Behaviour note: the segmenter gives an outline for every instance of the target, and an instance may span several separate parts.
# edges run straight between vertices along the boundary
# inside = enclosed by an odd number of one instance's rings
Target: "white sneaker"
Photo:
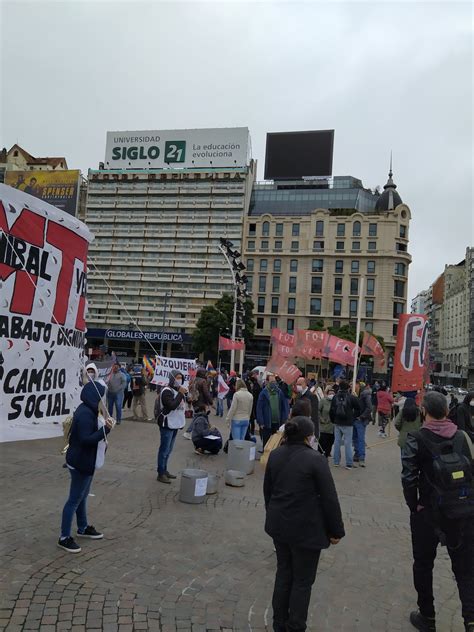
[[[186,439],[191,440],[191,433],[187,432],[184,432],[182,436]]]

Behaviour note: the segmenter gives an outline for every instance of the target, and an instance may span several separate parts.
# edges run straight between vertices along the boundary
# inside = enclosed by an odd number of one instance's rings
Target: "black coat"
[[[471,412],[472,408],[470,405],[463,402],[456,407],[455,417],[454,421],[460,430],[466,430],[471,436],[474,432],[474,425]]]
[[[309,400],[311,407],[311,418],[314,424],[315,428],[315,435],[318,439],[320,435],[319,418],[319,400],[317,396],[311,392],[309,387],[305,392],[298,397],[298,399],[305,399]]]
[[[326,458],[304,443],[288,443],[278,448],[270,453],[265,473],[264,492],[266,511],[265,531],[275,540],[309,549],[323,549],[329,547],[329,537],[342,538],[345,534],[340,507],[334,483]]]

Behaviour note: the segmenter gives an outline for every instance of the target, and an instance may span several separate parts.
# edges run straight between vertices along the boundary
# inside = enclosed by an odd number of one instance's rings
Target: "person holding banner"
[[[169,473],[168,468],[168,461],[173,449],[178,430],[182,429],[185,425],[185,398],[188,392],[184,385],[184,375],[179,371],[174,369],[169,372],[169,384],[161,390],[160,396],[161,412],[158,418],[158,422],[160,430],[160,444],[157,457],[157,480],[162,483],[168,484],[177,477]]]
[[[87,500],[95,470],[101,467],[104,462],[106,446],[106,436],[114,426],[114,420],[108,416],[106,420],[99,413],[100,409],[106,412],[102,400],[105,394],[105,387],[98,382],[90,381],[83,388],[81,392],[81,403],[74,413],[66,456],[66,465],[69,471],[71,478],[69,497],[63,509],[61,527],[61,535],[58,541],[58,547],[70,553],[79,553],[82,549],[75,541],[71,534],[72,522],[75,513],[77,520],[77,536],[92,539],[100,539],[104,536],[88,523],[86,511]]]

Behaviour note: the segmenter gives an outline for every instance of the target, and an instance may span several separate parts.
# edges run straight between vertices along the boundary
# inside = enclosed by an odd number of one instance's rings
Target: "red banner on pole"
[[[310,360],[314,358],[320,359],[322,357],[324,348],[327,344],[329,334],[325,331],[302,330],[298,329],[295,336],[295,355]]]
[[[292,347],[295,341],[295,336],[291,334],[284,332],[277,328],[273,328],[271,336],[271,342],[280,344],[285,346]]]
[[[392,380],[392,391],[411,391],[418,390],[423,388],[426,367],[429,362],[428,351],[428,321],[426,315],[412,314],[402,314],[399,319]]]
[[[302,374],[300,370],[293,364],[277,353],[274,353],[268,361],[266,369],[269,372],[277,374],[285,383],[290,384],[294,383]]]
[[[236,341],[219,336],[219,351],[238,350],[243,350],[245,346],[243,340],[242,342]]]
[[[367,332],[364,332],[363,340],[362,345],[361,355],[370,355],[374,357],[374,367],[377,372],[381,372],[385,367],[385,353],[382,346],[375,336],[372,335]]]
[[[356,355],[358,352],[358,346],[354,343],[340,338],[336,336],[329,335],[327,342],[322,352],[323,357],[327,357],[331,361],[344,365],[355,366]]]
[[[284,358],[294,357],[296,356],[296,352],[295,348],[291,346],[287,346],[277,343],[278,344],[274,344],[274,352],[278,354],[280,356]]]

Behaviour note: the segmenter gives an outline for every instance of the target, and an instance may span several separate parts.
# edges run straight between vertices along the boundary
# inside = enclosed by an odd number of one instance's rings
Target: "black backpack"
[[[347,391],[342,392],[340,390],[335,396],[336,401],[335,410],[335,423],[343,425],[346,424],[350,424],[353,420],[353,412],[351,402],[350,400],[351,396]]]
[[[426,479],[432,488],[432,508],[436,513],[445,518],[456,520],[474,517],[474,479],[472,471],[472,460],[463,454],[463,448],[467,440],[465,434],[458,431],[451,439],[441,442],[431,441],[423,431],[419,431],[414,434],[430,454],[433,460],[432,467],[432,474],[428,477],[425,472]]]

